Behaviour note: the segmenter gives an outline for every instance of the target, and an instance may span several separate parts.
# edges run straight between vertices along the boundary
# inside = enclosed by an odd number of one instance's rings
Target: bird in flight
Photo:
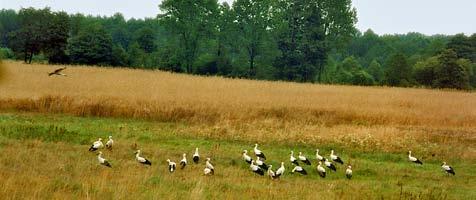
[[[49,73],[48,75],[50,76],[54,75],[63,76],[68,76],[65,74],[61,73],[62,71],[66,69],[66,67],[61,68],[57,69],[54,71]]]

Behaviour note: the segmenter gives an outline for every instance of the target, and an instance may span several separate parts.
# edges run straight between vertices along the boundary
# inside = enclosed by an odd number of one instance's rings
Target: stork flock
[[[103,157],[103,152],[97,150],[104,148],[112,150],[114,143],[112,136],[109,136],[109,140],[106,143],[106,145],[104,145],[101,137],[91,145],[89,149],[90,152],[94,152],[98,151],[97,157],[99,164],[108,167],[112,167],[108,160]],[[146,158],[141,155],[141,150],[137,149],[135,152],[135,160],[139,163],[143,165],[151,166],[152,162]],[[203,171],[205,175],[214,175],[214,167],[211,162],[211,158],[206,158],[205,167]],[[169,159],[167,159],[168,167],[168,171],[172,174],[176,170],[177,164]],[[184,169],[188,163],[187,158],[185,152],[182,156],[182,159],[179,164],[180,164],[180,169]],[[199,164],[200,158],[198,148],[196,148],[194,153],[192,159],[195,164]]]
[[[250,170],[255,173],[261,176],[265,176],[265,171],[271,179],[277,179],[281,177],[284,173],[286,169],[284,162],[281,162],[281,165],[276,172],[272,170],[272,165],[267,165],[265,162],[267,158],[263,152],[258,148],[258,144],[255,144],[253,151],[256,157],[255,161],[248,153],[248,150],[243,150],[242,157],[243,160],[250,165]],[[329,156],[330,160],[319,154],[319,149],[316,149],[315,158],[317,162],[316,172],[320,177],[325,178],[326,176],[326,168],[331,171],[337,172],[337,166],[333,163],[338,163],[341,165],[345,165],[342,159],[334,153],[334,150],[331,150]],[[294,155],[294,151],[290,151],[289,161],[294,167],[291,172],[292,174],[297,173],[304,175],[308,175],[306,169],[301,166],[300,163],[304,165],[311,166],[312,164],[311,160],[306,157],[302,152],[299,152],[297,159]],[[440,166],[446,174],[455,175],[454,169],[445,162]],[[408,155],[408,159],[409,161],[419,165],[423,165],[423,163],[417,158],[411,155],[413,154],[409,150]],[[347,165],[347,167],[345,170],[345,177],[348,179],[352,179],[353,172],[351,165]]]
[[[258,144],[255,144],[253,150],[256,159],[254,159],[249,155],[247,150],[243,150],[242,159],[248,164],[251,171],[261,176],[267,175],[272,179],[279,179],[284,173],[286,171],[285,162],[281,162],[280,167],[275,171],[273,171],[272,166],[265,163],[267,158],[263,152],[258,148]],[[334,150],[331,150],[329,156],[330,160],[320,154],[320,150],[316,148],[315,155],[315,159],[317,164],[315,172],[322,178],[326,178],[327,173],[326,168],[331,171],[337,172],[336,162],[337,163],[344,166],[344,161],[339,156],[335,154]],[[309,174],[301,164],[305,166],[312,166],[312,161],[305,156],[302,152],[299,152],[297,157],[294,156],[294,151],[290,151],[289,161],[293,167],[291,174],[297,173],[301,175],[307,175]],[[98,151],[97,156],[99,164],[108,167],[112,167],[108,160],[103,157],[103,153],[98,149],[105,148],[111,151],[115,143],[111,135],[104,146],[101,137],[90,146],[89,151],[93,152]],[[141,155],[141,150],[135,150],[135,158],[137,162],[143,165],[151,166],[152,162]],[[214,175],[215,168],[212,164],[210,158],[206,158],[205,167],[203,171],[203,175]],[[170,159],[166,159],[168,170],[171,173],[175,172],[178,164]],[[182,157],[179,163],[180,169],[184,169],[188,165],[187,154],[183,152]],[[413,156],[411,151],[408,151],[408,158],[409,161],[419,165],[423,165],[420,159]],[[441,166],[445,173],[455,175],[454,169],[445,162]],[[345,177],[348,179],[352,179],[353,172],[350,163],[345,170]],[[194,153],[192,159],[195,164],[199,164],[200,158],[198,148],[196,148]]]
[[[285,163],[281,161],[281,166],[274,172],[272,169],[272,165],[268,165],[265,163],[266,157],[264,153],[258,148],[258,144],[255,144],[253,151],[256,157],[254,161],[250,155],[248,155],[248,150],[243,150],[242,157],[244,161],[250,165],[250,170],[255,173],[264,177],[265,173],[272,179],[279,179],[283,175],[286,170]],[[343,165],[344,163],[340,157],[334,154],[334,150],[331,150],[330,157],[331,161],[330,161],[319,154],[319,149],[316,149],[316,159],[318,163],[316,170],[320,177],[325,178],[326,176],[326,170],[323,166],[335,172],[337,171],[337,167],[334,164],[334,162]],[[291,172],[292,174],[297,173],[304,175],[308,175],[308,171],[299,164],[301,163],[304,165],[311,166],[312,164],[311,160],[306,157],[302,152],[299,152],[297,159],[294,155],[294,151],[291,151],[289,159],[290,163],[294,166]],[[345,174],[347,179],[352,179],[352,166],[348,164]]]

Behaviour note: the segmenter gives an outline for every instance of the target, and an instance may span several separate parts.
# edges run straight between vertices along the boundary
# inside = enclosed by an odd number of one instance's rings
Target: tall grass
[[[430,154],[437,152],[449,155],[451,149],[456,150],[459,157],[469,159],[476,159],[476,152],[469,147],[475,143],[476,125],[476,94],[467,92],[398,88],[341,86],[243,80],[193,76],[156,71],[151,71],[80,66],[69,67],[65,72],[69,77],[47,77],[47,73],[61,66],[43,65],[27,65],[16,62],[5,62],[5,67],[11,73],[0,86],[0,108],[3,112],[18,111],[48,113],[63,113],[80,116],[114,117],[144,119],[162,122],[176,122],[189,124],[182,132],[191,132],[195,135],[208,138],[229,138],[245,141],[296,143],[309,145],[329,142],[363,150],[397,152],[415,148]]]

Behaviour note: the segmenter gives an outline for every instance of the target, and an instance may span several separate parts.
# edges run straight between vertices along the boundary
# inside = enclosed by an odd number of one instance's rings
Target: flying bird
[[[187,164],[187,160],[186,155],[184,152],[182,160],[180,161],[181,169],[184,169]]]
[[[413,153],[410,151],[408,153],[408,157],[409,161],[410,161],[417,164],[421,165],[423,164],[420,160],[415,157],[414,158],[411,154]]]
[[[197,163],[199,162],[200,158],[198,151],[198,147],[197,149],[196,147],[195,152],[193,155],[193,159],[194,163],[198,164]]]
[[[98,140],[93,143],[89,149],[89,151],[94,151],[98,150],[98,149],[103,147],[104,146],[102,142],[102,138],[98,138]]]
[[[299,160],[307,165],[311,165],[311,162],[301,153],[303,152],[299,152],[299,157],[298,155]]]
[[[142,151],[138,150],[137,150],[135,154],[136,158],[137,161],[142,164],[151,166],[151,162],[147,159],[143,157],[140,156],[140,152]]]
[[[108,161],[102,157],[102,152],[100,151],[99,150],[97,158],[100,164],[104,166],[111,167],[112,167]]]
[[[258,149],[258,144],[255,144],[254,151],[255,155],[258,157],[263,158],[261,159],[266,160],[266,157],[262,151]]]
[[[341,158],[334,154],[334,150],[331,150],[331,152],[330,157],[332,161],[342,164],[344,164],[344,163],[341,159]]]
[[[55,70],[54,71],[49,73],[48,75],[50,76],[55,75],[64,76],[68,76],[65,74],[61,73],[62,71],[66,69],[66,67],[62,67],[64,68],[59,68]]]
[[[445,174],[450,174],[455,175],[454,169],[445,162],[443,162],[442,166],[441,164],[442,169],[447,173]]]

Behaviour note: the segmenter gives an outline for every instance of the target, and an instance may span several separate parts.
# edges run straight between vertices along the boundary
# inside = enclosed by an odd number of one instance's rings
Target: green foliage
[[[24,61],[28,63],[31,63],[33,56],[42,52],[48,57],[49,62],[54,63],[62,63],[67,62],[67,57],[65,53],[69,30],[69,16],[63,12],[51,12],[49,8],[42,9],[26,8],[22,8],[18,14],[18,23],[20,24],[20,28],[10,33],[10,41],[9,46],[18,54],[23,55]]]
[[[7,48],[0,48],[0,59],[14,59],[15,57],[14,53],[11,49]]]
[[[147,53],[151,53],[157,49],[155,42],[156,40],[156,31],[155,31],[149,27],[145,27],[141,29],[137,31],[137,32],[135,35],[135,40],[139,45],[142,50]]]
[[[390,57],[386,64],[386,80],[388,85],[393,86],[408,86],[411,81],[412,69],[410,65],[408,64],[407,59],[403,54],[397,53]]]
[[[77,36],[71,38],[68,49],[72,63],[81,64],[86,64],[90,65],[94,64],[105,65],[110,65],[112,62],[112,47],[113,47],[111,35],[100,25],[93,25],[79,32]]]
[[[373,60],[368,68],[368,72],[374,79],[376,83],[381,84],[383,83],[385,74],[383,69],[379,62],[377,60]]]
[[[233,10],[235,18],[234,21],[237,25],[239,32],[238,37],[240,41],[242,47],[246,52],[248,56],[249,68],[248,77],[254,78],[256,74],[256,68],[255,63],[256,57],[260,55],[260,53],[263,43],[265,36],[266,38],[268,33],[267,30],[270,24],[271,12],[271,4],[270,0],[237,0],[233,5]]]
[[[9,44],[9,36],[11,32],[17,31],[20,27],[20,25],[17,13],[13,10],[0,9],[0,47],[7,47]]]
[[[447,46],[448,49],[452,49],[456,54],[458,58],[462,58],[471,60],[472,62],[476,62],[476,35],[471,36],[473,37],[468,37],[463,34],[458,34],[451,38],[451,39]]]
[[[439,60],[440,64],[438,68],[436,68],[435,72],[436,78],[434,82],[434,86],[440,88],[469,89],[469,73],[467,68],[461,64],[464,64],[458,61],[457,53],[451,49],[443,51],[438,60]]]
[[[111,64],[114,66],[128,66],[129,56],[128,54],[122,46],[115,43],[112,49],[112,57]]]
[[[433,83],[436,77],[435,70],[440,67],[440,63],[437,56],[429,58],[427,60],[421,61],[416,63],[414,69],[414,77],[416,81],[420,84],[427,86],[433,86]]]
[[[370,86],[375,84],[375,82],[374,78],[370,74],[363,70],[359,70],[354,73],[352,79],[352,84],[355,85]]]
[[[325,23],[323,19],[323,10],[319,9],[319,2],[314,0],[304,0],[291,3],[282,3],[281,8],[282,12],[281,15],[284,20],[280,26],[278,41],[278,47],[281,52],[281,56],[277,58],[275,62],[278,72],[277,77],[280,79],[304,82],[313,82],[317,78],[319,82],[322,80],[323,69],[326,62],[328,50],[326,42]]]
[[[201,39],[206,38],[207,34],[213,32],[214,22],[213,20],[215,15],[217,15],[218,5],[216,0],[165,0],[159,5],[163,13],[159,17],[161,24],[167,28],[167,30],[174,34],[174,36],[179,38],[180,51],[178,52],[182,55],[178,56],[184,60],[184,64],[186,69],[186,72],[191,73],[193,72],[193,65],[197,58]]]

